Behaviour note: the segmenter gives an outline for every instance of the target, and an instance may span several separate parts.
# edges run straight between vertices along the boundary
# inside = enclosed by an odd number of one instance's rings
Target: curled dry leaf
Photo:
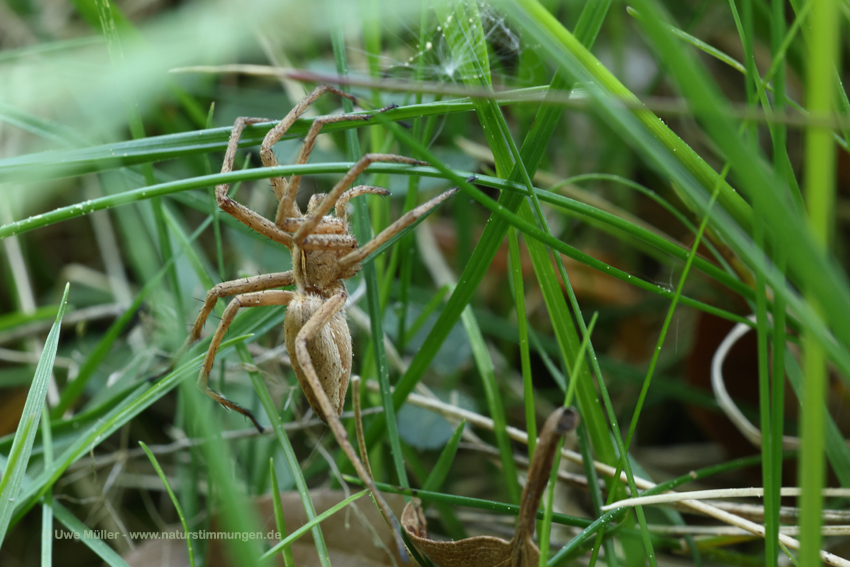
[[[427,525],[421,508],[415,500],[405,506],[401,520],[402,526],[417,549],[439,567],[531,567],[539,564],[539,551],[532,538],[534,532],[536,516],[542,495],[547,485],[557,448],[559,439],[578,425],[578,414],[571,408],[559,408],[546,421],[531,463],[526,484],[522,494],[521,503],[515,534],[510,541],[490,536],[479,536],[456,541],[436,541],[428,538]]]

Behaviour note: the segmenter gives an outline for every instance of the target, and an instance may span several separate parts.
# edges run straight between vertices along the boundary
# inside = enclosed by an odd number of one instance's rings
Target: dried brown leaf
[[[406,505],[401,518],[402,526],[417,549],[439,567],[533,567],[539,564],[539,551],[533,540],[536,516],[543,493],[546,488],[560,437],[575,428],[578,423],[578,414],[571,408],[559,408],[547,420],[543,428],[530,466],[526,485],[523,491],[515,534],[510,541],[490,536],[478,536],[456,541],[438,541],[429,539],[425,517],[417,501],[412,501]]]

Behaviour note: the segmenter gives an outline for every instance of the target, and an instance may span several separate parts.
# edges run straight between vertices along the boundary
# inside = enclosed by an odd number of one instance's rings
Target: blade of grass
[[[38,423],[42,415],[49,382],[57,351],[62,318],[65,312],[70,284],[66,284],[58,314],[45,343],[22,413],[0,484],[0,545],[4,540],[20,496],[22,484],[30,457]]]
[[[526,430],[529,436],[528,457],[530,462],[533,456],[537,438],[536,414],[534,401],[533,378],[531,370],[530,353],[528,335],[528,325],[526,312],[521,263],[516,229],[512,227],[508,230],[509,248],[509,261],[511,277],[510,281],[513,291],[517,318],[523,387],[523,395],[526,423]]]
[[[232,127],[222,127],[182,133],[148,137],[135,140],[74,149],[43,152],[8,158],[0,160],[0,182],[29,182],[59,177],[64,177],[171,159],[226,149]],[[393,121],[403,121],[415,118],[443,115],[470,111],[474,108],[469,97],[451,100],[431,102],[401,107],[387,111],[384,115]],[[240,140],[239,147],[257,146],[278,121],[247,126]],[[298,119],[280,140],[294,140],[304,136],[312,124],[313,119]],[[330,133],[361,127],[362,123],[353,120],[324,125],[321,132]],[[541,89],[519,90],[517,100],[499,99],[498,104],[510,104],[521,100],[528,92],[535,93]],[[371,114],[371,111],[361,111],[356,114]]]
[[[221,530],[233,533],[260,532],[259,528],[262,524],[248,494],[238,489],[236,479],[244,475],[235,459],[229,443],[221,438],[220,420],[213,419],[210,412],[220,408],[214,408],[208,397],[202,395],[198,389],[187,381],[182,381],[180,386],[185,392],[184,397],[191,408],[190,414],[196,418],[188,421],[188,435],[207,440],[199,446],[205,459],[207,478],[210,488],[216,496],[213,504],[216,515],[221,524]],[[259,539],[227,538],[224,552],[233,564],[258,564],[262,549]]]
[[[53,521],[54,517],[52,491],[48,491],[44,496],[42,507],[41,555],[41,563],[42,567],[51,567],[53,562],[52,558],[53,550]],[[45,466],[50,467],[53,462],[53,443],[49,415],[46,407],[42,407],[42,413],[41,426],[44,457],[43,456]]]
[[[364,490],[350,496],[309,521],[296,530],[258,558],[262,561],[273,557],[275,553],[284,549],[288,549],[291,544],[311,529],[319,525],[318,524],[344,508],[353,502],[369,493],[369,490]]]
[[[840,484],[846,488],[850,488],[850,449],[841,431],[832,417],[827,414],[824,418],[826,425],[826,438],[825,451],[834,472]],[[788,379],[798,400],[803,400],[804,377],[803,372],[793,353],[787,350],[787,345],[782,345],[786,350],[784,358]]]
[[[105,440],[122,426],[171,390],[181,381],[196,373],[197,363],[201,360],[201,356],[195,356],[185,364],[176,368],[174,372],[164,377],[152,385],[145,382],[131,389],[115,407],[96,418],[88,428],[81,431],[76,427],[73,441],[56,460],[53,467],[45,469],[21,492],[12,522],[17,522],[46,492],[61,476],[70,465]],[[266,332],[270,327],[278,325],[282,322],[281,314],[272,310],[247,317],[238,317],[231,326],[231,333],[236,338],[224,342],[221,347],[222,351],[251,337],[245,335],[246,330],[256,330],[260,333]]]
[[[770,421],[769,428],[771,441],[765,451],[769,457],[769,462],[763,461],[762,467],[772,472],[771,485],[765,484],[765,491],[771,493],[770,506],[765,505],[766,541],[776,540],[786,554],[791,555],[782,543],[778,541],[779,509],[781,503],[780,492],[783,480],[782,458],[785,409],[786,367],[784,358],[786,345],[786,310],[784,296],[774,293],[772,346],[773,350],[773,362],[771,370]],[[771,18],[771,45],[773,60],[763,81],[773,80],[774,110],[780,114],[786,112],[786,52],[811,7],[811,2],[807,3],[805,9],[797,14],[791,27],[786,34],[785,0],[773,0]],[[773,148],[774,166],[782,175],[789,187],[797,187],[793,193],[795,197],[801,195],[791,163],[787,146],[787,132],[784,125],[776,124],[771,130]],[[765,563],[770,567],[778,564],[778,552],[772,544],[768,544]],[[776,265],[783,273],[786,268],[783,249],[779,248],[775,251]],[[759,217],[759,223],[765,222]]]
[[[422,490],[435,492],[439,490],[447,476],[454,461],[465,426],[466,422],[462,421],[458,426],[452,436],[446,444],[433,468],[425,481],[422,485]]]
[[[33,115],[23,110],[0,102],[0,121],[23,130],[47,140],[54,142],[67,149],[91,145],[83,138],[74,130],[62,124]]]
[[[286,433],[273,400],[259,373],[255,371],[248,371],[249,376],[267,416],[270,420],[279,444],[283,452],[293,478],[308,520],[315,518],[316,514],[308,488],[297,458]],[[201,283],[207,289],[212,288],[214,284],[207,272],[203,268],[203,263],[197,253],[192,249],[179,226],[172,224],[172,232],[176,237]],[[313,533],[314,543],[316,547],[320,562],[325,567],[330,567],[329,554],[320,526],[316,524]],[[244,344],[238,344],[237,352],[242,362],[252,369],[255,365],[253,358]],[[219,316],[224,312],[218,303],[215,308],[216,312]],[[279,310],[272,308],[264,310],[271,313]],[[233,324],[229,330],[233,333]],[[223,347],[218,350],[221,354]]]
[[[483,101],[476,109],[495,159],[497,171],[511,171],[509,181],[522,179],[530,185],[530,174],[536,170],[560,114],[560,109],[553,110],[543,107],[523,145],[522,152],[517,151],[498,106]],[[450,327],[456,320],[457,314],[468,302],[474,289],[495,252],[495,247],[504,238],[507,227],[490,221],[459,282],[463,294],[456,290],[426,343],[426,348],[419,351],[396,390],[396,404],[403,395],[402,384],[409,377],[410,389],[421,376],[417,362],[426,363],[435,354],[426,350],[430,342],[437,349],[446,337],[436,337],[437,327],[441,321],[448,321]],[[453,50],[462,51],[475,43],[476,31],[482,29],[476,12],[473,18],[463,18],[460,26],[453,26],[453,31],[447,37],[450,42],[454,40]],[[551,291],[554,277],[545,249],[529,244],[535,264],[535,273],[546,280],[541,282],[542,289]],[[489,88],[489,68],[485,57],[471,57],[470,62],[471,68],[465,71],[470,83]],[[545,294],[554,325],[569,320],[569,314],[561,308],[554,294]],[[559,334],[565,359],[569,359],[567,352],[577,350],[578,340],[564,327],[559,328],[567,333]],[[500,198],[501,209],[516,210],[521,204],[521,200],[507,197],[503,194]],[[587,386],[579,386],[584,399],[588,418],[595,420],[597,415],[590,406]],[[591,43],[598,30],[589,25],[581,30],[583,40]],[[565,82],[556,75],[551,88],[559,89],[565,86]],[[420,147],[418,151],[434,164],[433,156]],[[600,451],[604,451],[608,440],[599,436]],[[478,191],[467,183],[461,186],[466,190]],[[389,125],[400,140],[403,133]],[[476,22],[475,30],[467,29],[466,24]],[[413,146],[410,140],[404,142]]]
[[[696,256],[701,240],[710,218],[711,209],[719,194],[719,182],[718,187],[715,191],[709,204],[708,213],[704,216],[692,245],[690,253],[683,269],[673,298],[669,307],[662,326],[657,343],[652,355],[649,365],[635,408],[624,445],[627,452],[630,447],[638,422],[661,351],[665,339],[671,323],[693,260]],[[721,174],[721,179],[725,179],[729,169],[728,164]],[[615,478],[620,475],[616,474]]]
[[[582,456],[583,466],[587,480],[593,511],[593,516],[600,518],[604,513],[600,508],[605,504],[595,467],[593,465],[593,459],[591,451],[590,440],[585,424],[580,421],[576,431],[579,449]],[[605,532],[599,531],[591,553],[589,567],[594,567],[601,545],[605,545],[606,557],[609,567],[618,567],[618,562],[612,541],[608,538],[603,538]]]
[[[759,393],[759,413],[762,436],[762,475],[764,491],[765,564],[770,567],[776,566],[779,558],[779,548],[781,465],[777,470],[772,452],[776,446],[775,437],[779,435],[781,449],[782,426],[776,431],[773,413],[777,410],[771,408],[771,399],[768,355],[768,321],[766,299],[766,286],[762,272],[756,272],[756,308]],[[758,209],[754,216],[754,239],[757,246],[764,248],[764,222]]]
[[[194,553],[192,543],[192,537],[189,537],[190,531],[181,506],[169,483],[167,478],[156,458],[145,443],[140,441],[140,445],[147,455],[158,476],[159,476],[174,506],[184,530],[187,547],[189,562],[191,567],[195,567]]]
[[[495,374],[494,366],[479,326],[470,306],[466,306],[461,315],[461,319],[470,342],[477,368],[480,374],[490,415],[494,421],[494,429],[503,469],[503,474],[510,499],[515,503],[520,502],[521,493],[509,437],[506,430],[507,422]]]
[[[812,567],[820,564],[821,533],[823,498],[821,491],[825,481],[824,451],[825,437],[824,419],[827,373],[825,351],[818,337],[807,330],[803,336],[803,355],[805,379],[803,388],[800,469],[802,493],[800,500],[801,511],[800,562],[804,567]],[[810,128],[806,130],[805,143],[806,168],[804,174],[804,181],[809,221],[813,238],[817,246],[828,251],[833,237],[835,192],[835,151],[829,131],[822,128]],[[812,11],[806,91],[808,108],[813,115],[829,113],[833,108],[835,88],[835,65],[838,60],[840,43],[837,4],[831,0],[815,0]],[[819,294],[816,289],[803,288],[807,298],[820,313],[829,308],[829,298]]]
[[[117,67],[123,64],[124,60],[123,52],[113,11],[108,0],[93,0],[97,7],[99,19],[103,34],[107,41],[108,50],[113,67]],[[172,257],[171,245],[162,208],[162,203],[160,197],[155,197],[150,200],[155,221],[162,263],[167,263]],[[142,118],[137,106],[132,101],[124,100],[132,137],[137,140],[146,138]],[[173,292],[171,296],[175,302],[175,307],[179,322],[185,318],[185,311],[179,292],[180,288],[176,267],[172,266],[168,271],[169,284]],[[151,163],[145,163],[141,168],[147,186],[156,185],[156,178]]]
[[[389,369],[383,340],[372,340],[373,354],[380,386],[381,401],[385,417],[385,425],[395,471],[399,482],[403,486],[409,486],[398,431],[389,376]],[[363,266],[362,272],[366,285],[367,311],[369,312],[372,337],[379,338],[383,336],[383,320],[376,269],[373,263],[368,263]],[[342,24],[337,18],[333,18],[332,43],[337,73],[344,78],[348,73]],[[371,224],[366,203],[361,199],[357,199],[354,204],[356,218],[355,233],[359,242],[367,242],[370,238]],[[348,157],[352,162],[361,158],[356,130],[348,130],[346,139]],[[353,102],[343,98],[342,103],[345,112],[353,112]]]
[[[164,183],[151,188],[144,188],[88,201],[12,223],[0,227],[0,238],[25,232],[64,220],[78,217],[89,212],[115,207],[146,199],[153,195],[163,195],[203,187],[207,184],[252,179],[263,179],[277,175],[346,172],[352,164],[331,163],[314,166],[282,166],[278,168],[262,168]],[[581,262],[647,290],[671,298],[672,292],[662,287],[645,282],[599,261],[556,239],[537,228],[528,220],[521,219],[485,196],[468,183],[463,186],[463,180],[469,177],[470,173],[448,170],[430,153],[423,153],[439,168],[435,169],[399,167],[393,164],[375,164],[367,170],[386,171],[393,173],[413,173],[435,177],[446,177],[476,194],[476,199],[528,235]],[[682,260],[688,258],[686,250],[651,232],[631,224],[609,213],[562,196],[535,188],[535,194],[542,201],[572,210],[610,224]],[[754,296],[751,288],[700,258],[695,258],[695,265],[702,271],[746,297]],[[480,175],[476,177],[476,183],[499,189],[524,193],[522,186],[492,177]],[[734,321],[747,323],[746,319],[713,309],[720,316]],[[706,305],[683,297],[682,303],[706,310]],[[381,248],[363,262],[367,263],[385,248]],[[236,226],[238,222],[225,217],[225,222],[231,222]]]
[[[666,23],[662,25],[669,32],[707,54],[722,62],[743,74],[747,73],[746,67],[734,58],[690,34]],[[642,15],[631,7],[627,7],[627,12],[632,16],[638,19],[642,19]]]
[[[694,107],[714,142],[725,151],[747,190],[752,193],[769,220],[771,236],[788,252],[788,274],[802,279],[800,287],[815,289],[819,297],[829,298],[830,306],[825,315],[838,336],[839,342],[833,341],[823,321],[784,281],[784,275],[768,264],[730,219],[722,214],[717,216],[713,226],[727,241],[732,249],[754,268],[764,271],[774,292],[784,294],[789,307],[815,332],[836,363],[846,372],[850,360],[839,344],[850,342],[850,294],[845,274],[817,248],[799,216],[783,199],[779,179],[765,168],[762,160],[739,140],[725,113],[725,105],[707,78],[701,65],[675,46],[664,30],[654,27],[649,30],[654,41],[662,44],[682,88],[696,101]],[[684,168],[681,154],[677,157],[663,148],[631,113],[613,104],[593,74],[608,73],[588,60],[594,69],[587,69],[571,55],[578,53],[583,61],[593,57],[576,45],[574,39],[556,22],[537,9],[531,15],[506,3],[505,8],[523,28],[541,35],[541,46],[563,69],[583,79],[596,111],[645,155],[677,181],[703,210],[707,199],[695,176]],[[657,17],[649,4],[641,0],[641,9],[654,15],[646,20],[653,23]],[[535,7],[531,0],[522,0],[523,6]]]
[[[77,400],[84,390],[89,380],[94,374],[110,351],[118,338],[124,331],[127,326],[136,316],[137,312],[149,294],[158,284],[160,279],[177,259],[181,258],[181,254],[174,254],[171,259],[162,266],[157,274],[147,282],[131,304],[118,319],[116,319],[83,363],[74,381],[66,385],[60,396],[60,400],[51,412],[51,417],[58,420]],[[194,241],[210,223],[211,219],[207,219],[189,238],[189,242]]]
[[[409,301],[409,290],[412,278],[414,260],[416,252],[415,242],[412,233],[401,239],[396,248],[400,257],[399,280],[399,304],[396,311],[398,320],[397,331],[397,343],[399,352],[404,352],[408,336],[414,336],[415,330],[407,330],[406,320]],[[420,177],[411,175],[408,179],[408,188],[402,213],[406,213],[415,207]],[[428,36],[429,8],[428,3],[422,3],[422,8],[420,16],[419,46],[426,45]],[[420,49],[418,53],[415,76],[416,81],[421,82],[423,77],[425,61],[425,50]],[[418,117],[413,122],[413,137],[421,141],[426,141],[427,132],[423,133],[422,119]],[[422,93],[418,92],[415,96],[416,104],[422,104]]]
[[[221,222],[220,217],[221,210],[217,205],[215,195],[215,188],[211,186],[209,189],[209,200],[213,223],[216,248],[216,259],[220,281],[225,281],[225,273],[223,251],[221,235]],[[211,129],[215,107],[215,102],[211,102],[205,125],[207,131]],[[205,174],[212,175],[212,169],[209,158],[203,161]]]
[[[272,498],[276,527],[282,538],[288,537],[287,534],[285,515],[281,500],[280,491],[278,484],[277,477],[274,465],[274,458],[269,459],[270,474],[272,493]],[[291,547],[287,546],[281,551],[281,556],[285,567],[294,567],[294,562]]]
[[[81,521],[71,512],[60,503],[53,501],[53,511],[55,518],[61,522],[66,528],[75,534],[76,538],[89,548],[107,564],[111,567],[130,567],[121,556],[116,553],[113,549],[99,538],[88,536],[92,531],[90,527],[86,525]]]
[[[545,567],[549,557],[550,538],[555,494],[554,493],[560,467],[561,455],[564,440],[562,436],[558,441],[549,481],[544,511],[544,515],[539,532],[539,544],[540,552],[539,563],[540,567]],[[571,379],[568,390],[562,407],[569,407],[572,401],[577,381],[575,377],[579,376],[579,365],[584,362],[584,356],[589,344],[593,329],[598,317],[598,313],[594,313],[584,336],[570,373]]]

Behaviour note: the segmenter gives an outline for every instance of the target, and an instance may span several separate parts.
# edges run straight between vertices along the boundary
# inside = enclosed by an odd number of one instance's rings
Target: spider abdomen
[[[351,337],[343,309],[339,309],[327,323],[321,327],[313,338],[307,341],[307,349],[324,391],[338,414],[342,413],[351,372],[352,360]],[[323,420],[327,420],[312,389],[296,354],[296,337],[315,312],[328,300],[320,295],[309,293],[298,293],[288,305],[284,323],[285,340],[294,371],[306,398],[316,414]]]

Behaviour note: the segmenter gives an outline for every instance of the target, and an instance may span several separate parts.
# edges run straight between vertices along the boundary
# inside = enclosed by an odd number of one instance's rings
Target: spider
[[[345,216],[345,205],[351,198],[366,194],[390,195],[387,189],[364,185],[349,188],[371,162],[392,162],[416,165],[429,165],[411,158],[388,154],[366,154],[350,169],[328,194],[314,194],[309,202],[306,215],[301,213],[295,199],[301,176],[295,175],[286,180],[280,177],[270,178],[279,204],[274,223],[230,198],[227,184],[218,185],[214,191],[219,207],[247,226],[289,249],[292,256],[292,271],[267,274],[220,283],[208,291],[202,308],[179,354],[185,353],[200,337],[203,327],[219,298],[234,297],[226,308],[208,349],[196,383],[205,394],[225,407],[247,416],[261,433],[263,428],[251,412],[212,390],[207,384],[215,356],[224,335],[240,308],[282,305],[287,307],[284,324],[285,341],[296,376],[310,405],[317,415],[329,425],[337,441],[393,526],[397,541],[401,543],[398,524],[348,440],[348,435],[340,420],[351,371],[352,359],[351,335],[343,312],[348,295],[344,282],[359,272],[363,260],[385,242],[456,192],[454,188],[409,211],[359,249]],[[261,146],[261,159],[265,167],[279,166],[272,149],[300,115],[318,98],[328,92],[353,100],[352,96],[330,86],[318,86],[268,132]],[[314,119],[295,163],[306,163],[323,124],[370,119],[369,115],[337,114]],[[241,117],[236,120],[229,141],[221,172],[232,172],[239,140],[246,125],[272,121],[264,118]],[[295,291],[274,289],[295,284]],[[327,215],[333,207],[336,216]]]

